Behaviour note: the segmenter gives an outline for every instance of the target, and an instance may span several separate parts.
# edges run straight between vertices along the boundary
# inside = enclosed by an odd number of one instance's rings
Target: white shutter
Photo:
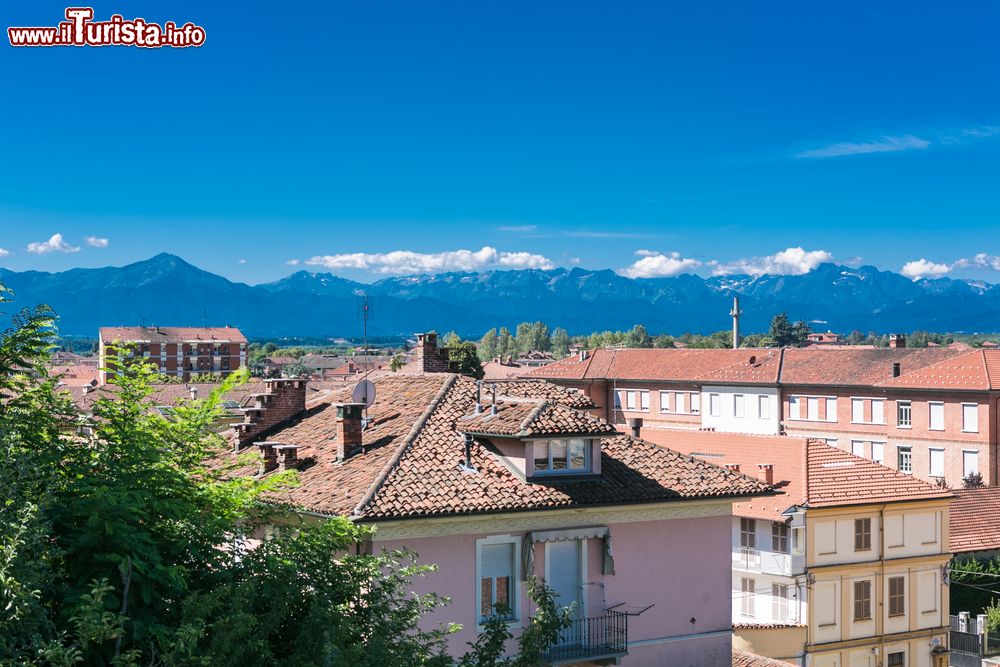
[[[837,402],[836,398],[826,398],[826,421],[833,422],[838,421],[837,414]]]
[[[879,424],[885,424],[884,411],[884,400],[872,400],[872,423]]]
[[[930,459],[929,475],[935,477],[944,477],[944,449],[929,449]]]
[[[690,396],[690,408],[689,412],[693,414],[700,414],[700,393],[693,393],[688,396]],[[682,408],[677,411],[683,412],[683,405],[682,394],[678,394],[679,403]]]
[[[490,544],[482,545],[480,549],[480,570],[482,578],[513,577],[514,543],[502,543],[500,544]]]
[[[796,396],[791,396],[789,399],[789,418],[796,420],[800,419],[800,398]]]
[[[745,417],[745,396],[742,394],[734,394],[734,416],[740,418]]]
[[[963,477],[973,473],[979,473],[978,458],[978,451],[962,451],[963,469]]]
[[[963,404],[963,423],[962,430],[966,432],[978,432],[978,404]]]
[[[643,411],[649,411],[649,392],[644,390],[639,392],[640,394],[640,409]]]
[[[884,463],[884,443],[880,443],[872,442],[872,460],[877,463],[882,464]]]
[[[769,417],[770,400],[768,395],[760,395],[758,398],[758,415],[760,419],[768,419]]]
[[[852,399],[852,422],[857,423],[864,423],[864,399]]]
[[[670,392],[666,391],[659,391],[659,408],[661,412],[670,412]]]
[[[812,605],[815,610],[815,616],[817,625],[837,625],[839,614],[837,602],[837,586],[836,582],[817,582],[814,588],[814,600]]]
[[[944,404],[942,403],[932,402],[934,403],[929,403],[929,428],[932,430],[944,430]]]
[[[814,421],[819,420],[819,399],[816,397],[809,397],[807,400],[807,411],[808,419]]]
[[[855,456],[864,457],[864,441],[852,441],[852,452]]]

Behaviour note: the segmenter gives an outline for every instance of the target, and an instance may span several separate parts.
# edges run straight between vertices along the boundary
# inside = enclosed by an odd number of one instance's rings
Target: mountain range
[[[706,333],[728,328],[733,295],[740,296],[744,331],[764,331],[777,311],[811,322],[814,330],[937,331],[991,332],[1000,330],[1000,285],[948,278],[915,281],[898,274],[868,266],[850,267],[826,263],[803,275],[738,275],[703,277],[691,274],[649,279],[629,279],[612,271],[575,268],[504,270],[390,277],[368,285],[326,273],[299,271],[278,281],[254,286],[232,281],[193,266],[177,256],[164,253],[123,267],[81,268],[55,273],[0,269],[0,281],[15,292],[17,307],[45,303],[56,310],[63,334],[95,336],[99,326],[134,325],[233,325],[252,337],[313,336],[359,336],[361,331],[359,292],[369,292],[373,310],[368,333],[375,335],[411,334],[420,330],[454,331],[476,337],[489,328],[539,320],[576,334],[609,329],[625,329],[642,322],[653,333]],[[8,306],[2,316],[9,318],[14,309]]]

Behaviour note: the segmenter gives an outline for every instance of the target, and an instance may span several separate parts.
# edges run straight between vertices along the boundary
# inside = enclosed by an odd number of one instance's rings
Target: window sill
[[[912,430],[912,426],[902,425],[897,425],[897,429],[904,430]]]
[[[973,434],[977,434],[980,432],[977,430],[968,430],[962,429],[961,432],[964,433]]]
[[[504,624],[509,628],[513,628],[520,627],[520,619],[514,619],[505,622]],[[486,625],[481,622],[477,622],[476,626],[476,630],[477,634],[483,634],[486,630]]]

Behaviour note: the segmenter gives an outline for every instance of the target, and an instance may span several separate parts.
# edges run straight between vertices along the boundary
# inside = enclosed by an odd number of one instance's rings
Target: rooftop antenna
[[[361,293],[361,313],[363,325],[363,359],[364,367],[363,382],[366,388],[368,385],[369,366],[368,359],[367,330],[368,321],[371,316],[371,301],[369,293],[366,291]],[[368,417],[368,404],[371,402],[367,400],[367,394],[364,398],[365,405],[365,416],[366,422]]]
[[[739,296],[733,296],[733,307],[729,314],[733,317],[732,334],[732,339],[733,349],[739,349],[740,338],[739,319],[742,314],[739,305]]]

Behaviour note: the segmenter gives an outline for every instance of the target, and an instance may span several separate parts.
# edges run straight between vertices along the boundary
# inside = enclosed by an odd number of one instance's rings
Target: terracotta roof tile
[[[622,378],[638,380],[680,380],[728,383],[733,382],[774,384],[777,380],[781,351],[774,349],[629,349],[595,350],[582,362],[576,355],[525,373],[522,377],[561,379],[589,379]]]
[[[488,436],[531,437],[565,435],[600,435],[617,434],[616,429],[606,421],[564,406],[537,399],[515,399],[506,398],[498,400],[495,409],[490,405],[484,406],[479,413],[461,417],[455,425],[460,432]]]
[[[1000,486],[969,489],[960,489],[955,491],[955,500],[951,503],[950,520],[950,550],[955,553],[995,550],[1000,548]]]
[[[512,473],[493,453],[485,438],[477,442],[471,453],[475,474],[463,471],[464,439],[459,421],[474,411],[477,385],[469,379],[445,374],[386,376],[375,379],[378,397],[368,412],[373,421],[361,434],[366,451],[336,464],[335,420],[331,397],[311,407],[304,417],[268,436],[269,441],[300,445],[300,484],[279,499],[323,514],[351,514],[364,520],[528,510],[581,506],[608,505],[713,497],[722,498],[767,493],[766,484],[623,434],[615,434],[602,439],[602,474],[594,480],[547,480],[543,483],[524,482]],[[577,418],[603,425],[600,419],[576,412]],[[573,411],[544,402],[560,413]],[[536,406],[542,403],[511,403]]]
[[[784,496],[756,498],[734,505],[734,513],[743,516],[774,520],[793,505],[804,505],[814,508],[874,503],[949,498],[953,495],[950,491],[857,456],[821,441],[784,436],[764,436],[696,431],[661,431],[644,433],[645,438],[721,465],[738,464],[743,473],[759,474],[759,464],[772,464],[775,489],[784,492]]]
[[[541,399],[576,409],[588,409],[596,407],[591,399],[580,391],[559,386],[553,383],[539,380],[522,379],[502,382],[484,382],[482,391],[484,399],[495,386],[498,396],[505,396],[535,399]]]
[[[732,649],[732,667],[788,667],[790,663],[785,662],[736,649]]]
[[[246,343],[247,339],[240,330],[234,327],[100,327],[100,339],[105,342],[120,341],[148,341],[152,343],[167,342],[171,343],[197,341],[207,342],[220,341],[240,343]]]
[[[804,349],[785,349],[780,382],[791,385],[863,386],[881,385],[894,380],[895,386],[906,387],[907,378],[911,377],[914,373],[934,364],[959,356],[963,352],[944,348],[915,348],[825,349],[819,347]],[[893,363],[900,363],[901,377],[893,379]]]

